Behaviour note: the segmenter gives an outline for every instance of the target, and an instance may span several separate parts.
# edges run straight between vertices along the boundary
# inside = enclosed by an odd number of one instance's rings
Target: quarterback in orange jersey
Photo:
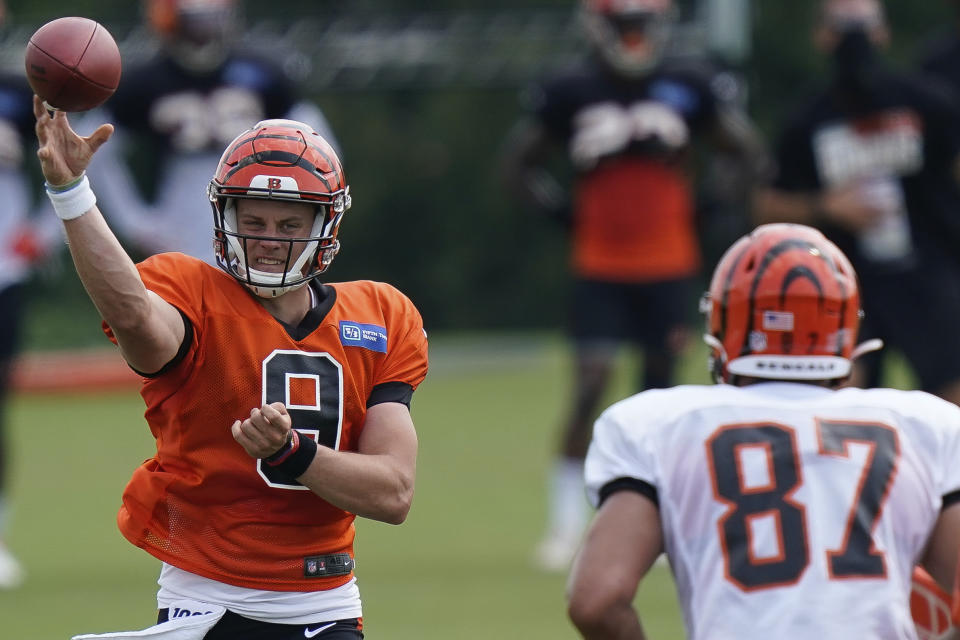
[[[197,638],[331,639],[362,638],[362,609],[353,569],[354,517],[359,516],[399,525],[406,517],[413,497],[417,439],[409,408],[413,392],[427,374],[427,343],[419,313],[404,295],[388,284],[367,281],[321,284],[318,279],[339,251],[338,228],[352,201],[339,158],[327,142],[303,122],[267,119],[239,135],[225,150],[208,189],[214,217],[216,267],[179,253],[158,254],[135,266],[105,224],[84,171],[97,149],[112,135],[112,125],[103,125],[87,138],[74,134],[64,112],[48,113],[38,99],[34,103],[41,162],[51,201],[64,224],[77,272],[128,364],[145,377],[142,392],[158,452],[136,470],[124,493],[118,521],[124,537],[162,561],[156,632],[177,634],[189,627]]]

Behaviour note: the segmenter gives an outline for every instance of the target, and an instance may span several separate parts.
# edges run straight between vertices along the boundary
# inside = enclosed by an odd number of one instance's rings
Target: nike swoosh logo
[[[304,628],[304,636],[307,638],[312,638],[317,635],[326,630],[336,625],[336,621],[322,626],[312,630],[308,628]]]

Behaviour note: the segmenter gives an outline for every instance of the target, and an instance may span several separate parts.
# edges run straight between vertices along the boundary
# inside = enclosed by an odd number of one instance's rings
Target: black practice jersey
[[[202,74],[188,72],[162,53],[143,65],[125,73],[117,92],[107,104],[117,124],[134,134],[148,136],[162,150],[177,153],[215,150],[219,153],[239,133],[257,121],[270,117],[285,117],[295,100],[290,81],[280,68],[269,62],[252,56],[235,54],[214,71]]]
[[[953,168],[960,149],[960,111],[951,92],[941,84],[924,77],[885,71],[870,95],[870,101],[855,112],[844,109],[832,89],[823,91],[802,106],[789,122],[778,144],[779,173],[774,186],[787,191],[815,191],[859,182],[885,202],[901,199],[914,257],[946,245],[943,241],[960,237],[960,224],[954,220],[960,207],[960,196],[954,180]],[[838,228],[824,227],[827,233],[851,259],[860,273],[889,268],[882,259],[871,255],[864,240]]]
[[[724,85],[702,69],[691,66],[664,65],[641,78],[628,79],[611,74],[606,68],[591,59],[580,67],[535,87],[529,94],[528,107],[550,136],[563,145],[577,176],[573,189],[573,234],[571,262],[574,272],[583,278],[623,282],[650,282],[686,278],[698,272],[700,259],[695,225],[692,189],[682,160],[698,132],[715,126],[723,98],[716,88]]]
[[[946,81],[956,89],[960,89],[960,38],[954,32],[934,39],[925,49],[921,58],[920,65],[921,69]]]
[[[33,113],[32,92],[23,74],[0,73],[0,166],[17,168],[22,166],[27,146],[32,148],[35,140],[34,131],[36,121]]]
[[[300,96],[296,86],[277,64],[245,52],[234,52],[220,66],[206,73],[189,72],[162,52],[150,60],[125,70],[117,93],[104,105],[109,114],[92,116],[95,126],[105,118],[119,126],[113,144],[102,147],[89,170],[102,209],[118,233],[141,252],[179,251],[212,262],[214,258],[212,217],[205,191],[224,149],[237,135],[264,119],[287,118],[304,121],[336,145],[320,109]]]
[[[528,107],[551,133],[566,145],[573,165],[581,171],[589,171],[604,159],[623,154],[638,154],[672,162],[690,144],[693,134],[714,124],[719,104],[733,95],[731,80],[719,81],[706,69],[688,65],[665,65],[642,78],[628,80],[612,74],[595,61],[590,62],[539,85],[530,93]],[[725,92],[717,88],[731,87]]]

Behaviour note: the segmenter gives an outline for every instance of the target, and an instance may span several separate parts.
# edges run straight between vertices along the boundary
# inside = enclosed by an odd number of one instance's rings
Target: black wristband
[[[263,458],[263,461],[271,466],[275,466],[281,463],[291,455],[299,446],[299,435],[296,430],[290,429],[287,433],[287,437],[283,445],[275,452],[269,456]]]
[[[313,439],[303,434],[298,434],[299,438],[299,446],[291,453],[275,464],[271,465],[272,468],[277,470],[291,478],[295,479],[303,474],[310,465],[316,455],[317,445]]]

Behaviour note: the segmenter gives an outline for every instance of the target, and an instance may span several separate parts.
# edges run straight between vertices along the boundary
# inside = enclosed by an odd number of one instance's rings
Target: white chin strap
[[[872,338],[855,347],[849,359],[838,356],[828,356],[822,355],[814,356],[771,354],[762,354],[737,357],[727,362],[726,369],[729,374],[759,378],[793,380],[820,380],[844,378],[850,375],[853,361],[866,353],[878,350],[883,346],[882,340]],[[704,340],[716,353],[716,357],[726,359],[725,349],[716,337],[706,333]]]

